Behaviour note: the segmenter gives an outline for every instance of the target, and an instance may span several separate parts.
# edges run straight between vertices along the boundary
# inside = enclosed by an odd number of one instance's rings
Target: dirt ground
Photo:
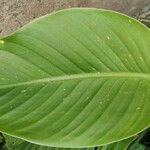
[[[60,9],[74,7],[92,7],[110,9],[118,11],[129,15],[139,19],[143,21],[146,24],[150,25],[149,20],[150,22],[150,0],[0,0],[0,37],[11,33],[25,24],[38,17]]]

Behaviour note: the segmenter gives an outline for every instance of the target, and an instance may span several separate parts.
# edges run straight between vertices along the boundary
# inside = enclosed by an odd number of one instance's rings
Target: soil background
[[[49,13],[58,10],[66,8],[75,7],[92,7],[109,9],[118,11],[126,14],[136,18],[140,20],[146,24],[146,25],[150,26],[150,0],[0,0],[0,37],[5,36],[13,32],[17,29],[26,24],[35,18]]]

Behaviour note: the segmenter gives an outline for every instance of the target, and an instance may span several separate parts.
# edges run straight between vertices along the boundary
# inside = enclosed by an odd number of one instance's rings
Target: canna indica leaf
[[[124,140],[119,142],[107,145],[101,146],[102,147],[84,148],[61,148],[51,147],[43,146],[35,144],[34,144],[27,142],[24,141],[7,135],[5,135],[6,141],[6,145],[4,146],[6,146],[8,150],[13,150],[11,149],[18,150],[97,150],[95,149],[100,150],[127,150],[128,147],[131,142],[133,141],[134,137],[127,139]]]
[[[11,35],[0,39],[0,131],[25,140],[42,145],[54,147],[76,148],[100,146],[119,141],[135,135],[150,126],[150,35],[150,31],[146,26],[131,18],[115,12],[105,10],[93,9],[84,9],[70,9],[57,12],[38,19],[30,23]]]

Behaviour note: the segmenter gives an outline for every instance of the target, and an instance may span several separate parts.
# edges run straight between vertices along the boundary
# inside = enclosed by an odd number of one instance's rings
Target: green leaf
[[[17,150],[94,150],[94,148],[75,148],[77,149],[71,148],[56,148],[52,147],[42,146],[34,144],[27,142],[23,142],[17,145],[15,145],[14,149]],[[8,148],[8,150],[12,150],[10,149]]]
[[[25,149],[29,150],[27,149],[34,150],[94,150],[94,148],[58,148],[50,147],[42,146],[34,144],[27,142],[23,142],[18,145],[16,145],[16,150],[23,150],[21,149],[27,150]],[[127,147],[132,140],[130,139],[132,138],[128,139],[127,139],[123,141],[121,141],[117,143],[112,144],[105,146],[98,147],[98,150],[126,150],[127,148]]]
[[[133,141],[134,137],[128,139],[115,143],[109,145],[103,146],[96,148],[58,148],[43,146],[38,145],[27,142],[24,141],[16,138],[10,137],[12,136],[5,135],[7,146],[8,150],[96,150],[94,149],[101,150],[126,150],[129,144]]]
[[[6,143],[5,144],[6,149],[9,150],[26,150],[24,149],[19,149],[18,146],[25,141],[22,140],[17,138],[11,137],[13,136],[4,135]],[[29,150],[30,150],[30,149],[29,148]]]
[[[0,135],[0,150],[7,150],[6,146],[5,145],[5,139],[3,135],[2,134],[1,132]]]
[[[150,129],[145,130],[144,132],[137,136],[138,138],[132,142],[129,146],[127,150],[149,150],[150,148],[149,146],[150,140],[149,136],[150,138]]]
[[[69,9],[48,15],[37,20],[25,26],[15,33],[0,40],[0,131],[38,144],[54,147],[68,147],[72,148],[91,147],[108,144],[114,142],[130,137],[140,132],[150,126],[150,99],[149,101],[150,93],[150,31],[147,27],[133,19],[115,12],[105,10],[91,9]]]
[[[42,146],[30,143],[26,142],[24,142],[22,143],[16,147],[17,149],[15,150],[29,150],[27,149],[32,150],[94,150],[94,148],[58,148],[50,147]]]
[[[131,142],[133,141],[134,137],[129,138],[118,142],[117,142],[107,145],[106,145],[99,147],[98,146],[98,150],[127,150],[128,147]]]
[[[143,145],[137,142],[135,142],[132,146],[127,149],[130,150],[146,150],[146,147]]]

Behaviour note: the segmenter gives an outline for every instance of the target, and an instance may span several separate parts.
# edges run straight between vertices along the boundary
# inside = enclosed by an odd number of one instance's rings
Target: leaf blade
[[[130,18],[116,13],[103,10],[91,9],[72,9],[63,11],[36,21],[24,27],[14,34],[3,39],[5,42],[0,44],[0,102],[0,130],[18,137],[37,143],[57,147],[86,147],[105,144],[117,141],[132,136],[150,126],[150,119],[143,114],[149,114],[149,108],[150,104],[148,99],[149,95],[149,70],[150,66],[149,51],[149,41],[150,33],[149,29]]]

